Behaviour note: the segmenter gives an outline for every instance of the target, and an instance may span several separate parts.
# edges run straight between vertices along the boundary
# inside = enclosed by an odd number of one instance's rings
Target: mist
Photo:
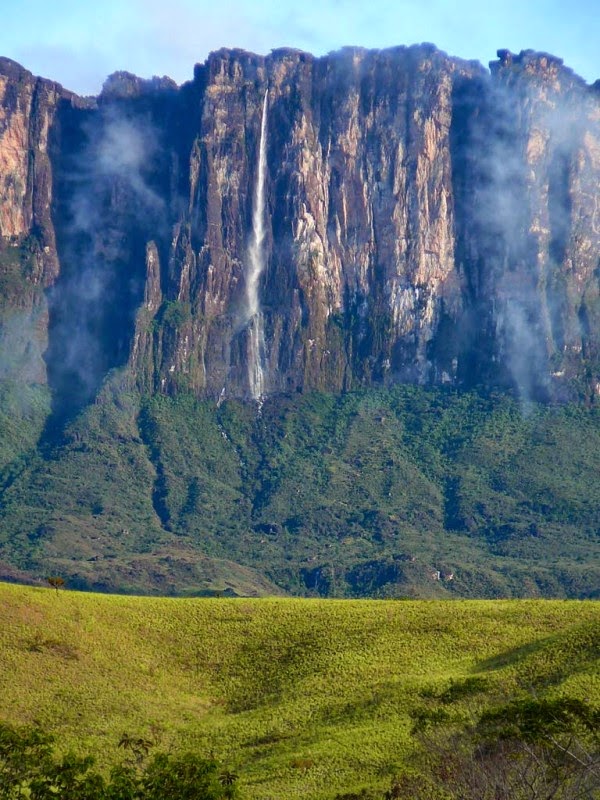
[[[567,324],[568,311],[565,287],[565,263],[572,254],[574,221],[571,194],[588,120],[586,116],[586,95],[588,88],[566,71],[561,77],[568,91],[557,91],[553,86],[540,91],[540,84],[521,75],[518,81],[510,67],[505,70],[493,69],[483,110],[472,119],[470,133],[472,151],[469,165],[473,196],[469,204],[468,223],[478,232],[474,248],[483,266],[473,283],[480,312],[484,305],[492,316],[496,342],[495,357],[500,368],[505,370],[526,411],[537,401],[545,401],[561,390],[559,384],[570,349],[580,349],[583,333],[580,327]]]
[[[147,116],[135,117],[118,104],[108,104],[75,120],[73,132],[77,145],[62,164],[58,184],[59,203],[56,218],[57,239],[61,273],[49,296],[50,318],[50,342],[46,356],[50,384],[54,393],[55,408],[66,414],[74,413],[93,398],[108,370],[127,362],[134,314],[143,294],[144,254],[147,233],[160,228],[164,202],[151,184],[151,168],[159,147],[157,132]]]

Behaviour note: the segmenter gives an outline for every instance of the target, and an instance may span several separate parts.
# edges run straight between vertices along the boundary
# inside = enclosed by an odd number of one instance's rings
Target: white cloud
[[[543,49],[554,53],[590,81],[600,77],[597,43],[600,38],[600,16],[597,12],[597,0],[572,0],[566,7],[561,0],[509,0],[493,5],[467,0],[326,0],[256,0],[252,4],[243,0],[149,0],[106,0],[102,3],[85,4],[76,0],[58,0],[51,5],[44,0],[25,0],[4,11],[0,31],[0,53],[24,62],[25,66],[83,93],[97,91],[108,73],[122,69],[146,76],[167,74],[179,82],[190,79],[194,62],[203,61],[211,50],[236,46],[262,53],[287,44],[321,54],[346,44],[380,47],[431,41],[450,54],[489,62],[499,47]]]

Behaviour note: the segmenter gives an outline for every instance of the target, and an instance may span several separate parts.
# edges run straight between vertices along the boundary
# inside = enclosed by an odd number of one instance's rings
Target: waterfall
[[[267,164],[267,116],[268,92],[266,90],[262,108],[258,167],[253,201],[252,234],[248,252],[249,262],[246,283],[247,317],[248,321],[248,371],[250,391],[253,398],[259,400],[264,394],[265,384],[264,375],[265,353],[264,324],[259,301],[259,280],[265,266],[264,242],[265,234],[265,184]]]

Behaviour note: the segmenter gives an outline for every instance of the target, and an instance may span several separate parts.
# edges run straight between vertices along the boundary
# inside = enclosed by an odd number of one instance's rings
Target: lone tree
[[[49,585],[56,590],[57,594],[59,589],[64,587],[66,581],[62,577],[58,576],[49,576],[46,580]]]

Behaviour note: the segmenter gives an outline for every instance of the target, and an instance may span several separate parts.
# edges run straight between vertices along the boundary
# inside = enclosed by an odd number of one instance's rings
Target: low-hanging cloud
[[[564,261],[572,226],[570,187],[570,171],[580,149],[586,122],[582,86],[576,80],[572,89],[555,92],[526,77],[515,81],[509,70],[507,79],[495,74],[490,82],[486,112],[477,117],[472,130],[475,195],[471,204],[472,223],[480,230],[479,245],[485,269],[479,294],[492,300],[499,358],[506,368],[525,407],[535,400],[544,398],[550,387],[551,359],[560,360],[565,345],[562,319],[566,300],[563,275],[566,269]]]
[[[61,275],[50,295],[51,323],[47,359],[51,384],[54,390],[57,407],[76,408],[93,397],[108,369],[123,361],[127,352],[127,337],[132,298],[141,292],[140,264],[132,264],[133,252],[142,229],[160,227],[159,221],[165,203],[150,184],[149,169],[158,146],[155,130],[148,119],[128,116],[118,104],[108,104],[93,113],[82,129],[83,144],[67,165],[61,191],[67,199],[65,219],[59,221],[59,256],[61,263]]]

